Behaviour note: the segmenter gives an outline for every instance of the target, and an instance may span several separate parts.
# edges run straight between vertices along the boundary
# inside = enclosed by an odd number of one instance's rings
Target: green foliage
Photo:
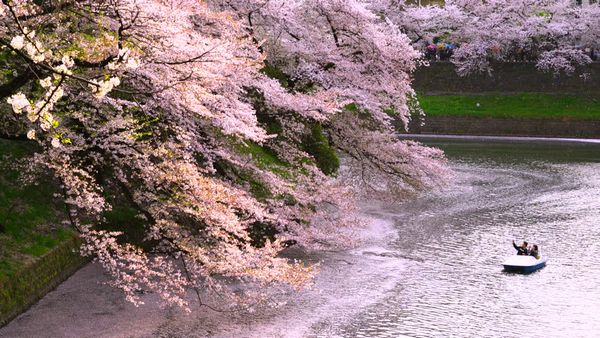
[[[308,93],[314,91],[316,87],[315,83],[303,81],[298,82],[291,78],[288,74],[284,73],[281,69],[275,66],[267,64],[265,67],[261,69],[261,72],[270,78],[277,80],[283,88],[293,92]],[[329,63],[325,66],[325,70],[335,68],[335,64]]]
[[[271,191],[261,182],[255,179],[248,175],[243,175],[244,179],[250,184],[250,192],[259,200],[264,200],[271,197],[272,195]]]
[[[23,266],[32,262],[38,257],[49,251],[63,241],[73,236],[73,231],[57,226],[64,217],[62,204],[52,197],[57,191],[57,185],[48,178],[42,178],[36,186],[23,186],[18,180],[20,173],[7,165],[11,162],[29,156],[35,151],[37,146],[34,142],[11,141],[0,140],[0,165],[3,169],[0,173],[0,278],[14,274]]]
[[[262,167],[277,166],[288,166],[288,164],[279,159],[276,154],[272,151],[254,142],[250,141],[245,141],[244,144],[239,145],[237,149],[241,154],[251,155],[253,159],[258,165]]]
[[[290,164],[280,159],[275,152],[264,146],[251,141],[246,141],[243,143],[234,143],[235,150],[241,154],[249,155],[256,166],[262,169],[268,170],[285,179],[293,179]],[[259,200],[263,200],[274,197],[272,193],[264,183],[254,177],[252,173],[236,167],[228,165],[226,162],[218,161],[215,165],[216,169],[221,175],[228,176],[232,176],[236,178],[236,183],[242,185],[247,184],[252,195]]]
[[[70,229],[66,229],[62,228],[64,229],[59,229],[54,233],[50,235],[38,234],[33,234],[33,237],[35,240],[31,245],[23,250],[24,253],[39,257],[45,254],[58,245],[62,242],[67,240],[73,237],[74,233]]]
[[[551,18],[553,14],[546,10],[540,10],[535,14],[540,17]]]
[[[12,51],[8,49],[3,49],[5,50],[0,50],[0,82],[3,83],[10,81],[14,78],[14,73],[15,69],[13,68],[13,64],[15,57]]]
[[[263,128],[266,130],[268,134],[274,135],[278,135],[282,133],[283,131],[283,127],[282,125],[277,119],[273,118],[267,114],[257,114],[257,119]]]
[[[250,193],[258,200],[263,201],[268,198],[272,197],[271,191],[261,182],[255,178],[253,176],[250,172],[242,170],[236,167],[230,165],[224,161],[217,161],[214,165],[219,174],[223,176],[235,177],[236,183],[241,185],[248,184],[250,189]]]
[[[356,113],[360,111],[359,110],[358,105],[354,103],[352,103],[345,105],[343,108],[345,111],[352,112]]]
[[[133,135],[137,141],[147,141],[152,140],[155,135],[155,131],[154,129],[159,121],[160,121],[160,117],[155,117],[139,116],[134,114],[138,127]],[[132,112],[135,113],[140,113],[138,112]]]
[[[350,103],[343,107],[343,110],[347,113],[355,114],[357,117],[363,121],[368,122],[368,121],[373,122],[373,118],[371,113],[369,113],[369,111],[362,109],[355,103]],[[384,109],[384,112],[389,115],[393,115],[397,114],[393,107],[389,107],[391,108]],[[374,127],[377,128],[377,126]]]
[[[111,210],[104,213],[105,221],[102,223],[101,228],[108,231],[118,231],[124,233],[118,238],[120,241],[133,244],[147,250],[151,249],[153,243],[145,242],[146,231],[145,233],[147,222],[143,218],[137,217],[138,211],[126,201],[113,198],[106,198],[113,207]]]
[[[600,98],[570,95],[558,95],[535,93],[524,93],[516,95],[499,95],[445,96],[419,96],[419,100],[424,111],[430,116],[463,116],[509,118],[535,118],[550,119],[554,118],[589,119],[600,119]]]
[[[334,148],[331,147],[321,125],[319,124],[313,124],[310,129],[310,134],[305,139],[303,146],[306,152],[314,157],[317,165],[321,171],[327,175],[332,175],[336,173],[340,166],[340,162]]]
[[[280,69],[274,66],[266,64],[264,68],[261,69],[261,72],[270,78],[275,79],[279,81],[282,87],[287,88],[289,87],[291,80],[290,82],[290,77],[286,74]]]
[[[240,181],[239,183],[247,182],[250,188],[250,192],[256,199],[260,200],[264,200],[272,197],[272,193],[265,184],[253,177],[249,172],[240,171],[236,174]]]
[[[292,176],[287,168],[289,168],[289,164],[279,159],[275,153],[269,149],[254,142],[250,141],[247,141],[243,144],[239,144],[236,149],[242,154],[250,155],[257,166],[262,169],[267,169],[280,176],[288,179],[292,177]]]
[[[272,120],[265,124],[265,127],[264,127],[268,134],[273,135],[277,135],[283,132],[283,128],[280,122],[276,120]]]

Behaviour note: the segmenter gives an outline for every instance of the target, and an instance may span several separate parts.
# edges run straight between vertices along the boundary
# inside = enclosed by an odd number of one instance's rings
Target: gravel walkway
[[[370,246],[348,252],[324,253],[319,258],[322,262],[321,271],[311,288],[285,296],[287,303],[278,309],[262,308],[250,313],[225,314],[205,308],[194,309],[190,315],[177,308],[160,308],[155,294],[144,295],[145,306],[136,307],[126,301],[120,292],[102,283],[107,280],[98,264],[91,263],[84,267],[53,291],[48,294],[29,310],[0,330],[0,338],[33,337],[78,337],[291,337],[316,337],[331,336],[343,323],[348,322],[363,308],[377,301],[388,290],[395,286],[404,265],[403,259],[386,255],[384,247]],[[376,236],[374,243],[389,237],[389,223],[379,221],[370,229]],[[194,301],[190,292],[190,304]]]

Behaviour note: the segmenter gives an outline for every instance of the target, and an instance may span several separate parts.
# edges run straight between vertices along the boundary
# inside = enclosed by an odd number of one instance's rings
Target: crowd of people
[[[519,246],[518,247],[513,239],[513,246],[517,251],[517,255],[523,255],[528,256],[526,255],[532,256],[538,259],[540,258],[538,246],[534,244],[535,245],[529,246],[529,245],[527,241],[525,241]]]
[[[425,47],[425,52],[424,52],[426,59],[433,61],[433,60],[438,61],[448,61],[451,57],[454,51],[457,47],[457,45],[452,43],[442,42],[432,43],[427,43]]]

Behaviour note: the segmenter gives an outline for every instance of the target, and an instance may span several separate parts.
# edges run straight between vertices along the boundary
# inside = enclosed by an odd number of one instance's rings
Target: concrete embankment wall
[[[75,272],[79,268],[88,261],[80,256],[78,250],[81,243],[77,237],[64,242],[43,256],[33,264],[26,267],[10,279],[0,280],[0,328],[31,306],[38,300]]]
[[[434,62],[428,67],[422,67],[416,71],[413,85],[419,94],[434,95],[453,95],[512,94],[532,92],[555,94],[573,94],[600,97],[600,62],[592,63],[582,71],[571,76],[564,75],[557,77],[551,74],[541,72],[536,69],[535,64],[529,63],[504,63],[494,65],[492,75],[484,74],[477,74],[464,77],[459,77],[456,73],[453,65],[448,62]],[[451,117],[437,116],[435,117],[425,117],[425,126],[420,126],[421,120],[413,121],[409,126],[409,133],[435,134],[482,135],[538,136],[600,138],[600,117],[596,120],[558,119],[514,119],[471,117]],[[580,76],[584,71],[587,75],[585,82]]]
[[[512,119],[490,118],[462,117],[428,117],[425,121],[425,125],[421,126],[417,123],[411,123],[409,126],[409,133],[426,134],[482,135],[507,136],[526,136],[590,138],[596,138],[600,137],[600,120],[570,120],[548,119]]]
[[[600,62],[595,62],[585,67],[585,69],[570,76],[562,75],[557,77],[552,74],[538,71],[533,63],[501,63],[492,65],[493,69],[491,76],[487,74],[475,74],[464,77],[457,76],[454,65],[449,62],[432,62],[429,67],[422,67],[415,71],[413,85],[419,94],[460,94],[507,93],[537,92],[544,93],[579,94],[600,95]],[[585,81],[580,77],[583,73],[587,74]]]

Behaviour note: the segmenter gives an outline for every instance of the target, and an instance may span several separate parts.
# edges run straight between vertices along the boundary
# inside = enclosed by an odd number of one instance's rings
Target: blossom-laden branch
[[[3,46],[0,67],[20,70],[18,75],[0,75],[0,84],[14,91],[4,100],[12,115],[25,125],[23,133],[43,146],[32,162],[47,167],[62,182],[70,221],[85,240],[81,253],[94,256],[112,277],[112,285],[121,289],[130,301],[141,305],[140,290],[154,290],[165,302],[189,308],[184,296],[186,288],[207,288],[241,302],[234,292],[226,292],[232,278],[253,285],[282,285],[296,289],[308,284],[317,270],[317,265],[285,259],[279,253],[292,243],[311,248],[354,243],[354,227],[361,222],[355,203],[363,185],[350,186],[357,168],[369,168],[363,182],[382,174],[392,193],[405,195],[437,184],[446,177],[442,153],[416,144],[393,140],[391,110],[406,124],[409,118],[410,76],[419,55],[395,24],[376,15],[361,1],[265,1],[119,0],[59,2],[41,6],[34,0],[0,4],[0,42]],[[122,204],[132,208],[143,225],[144,239],[129,240],[126,223],[106,228],[105,213]],[[338,166],[335,149],[364,162],[350,161],[350,178],[335,177]],[[351,102],[367,115],[363,124],[358,114],[340,115]]]

